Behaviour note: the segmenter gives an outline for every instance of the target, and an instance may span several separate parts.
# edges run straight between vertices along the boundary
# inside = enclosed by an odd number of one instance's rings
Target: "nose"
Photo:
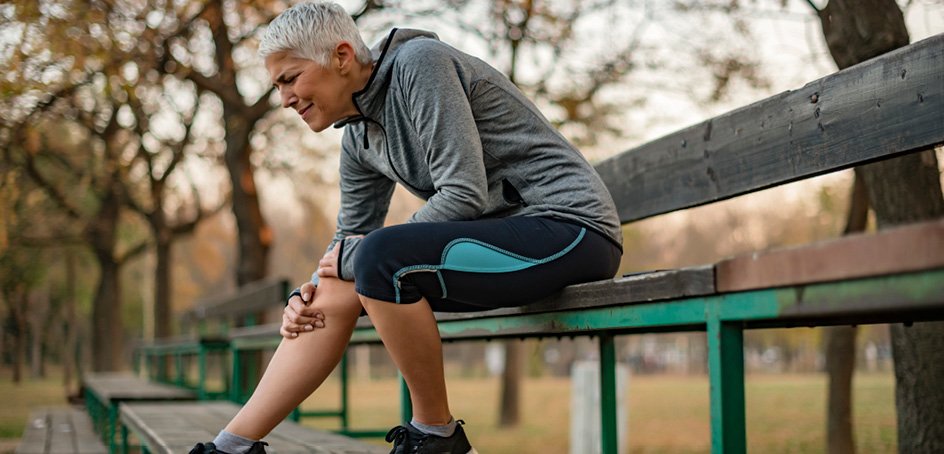
[[[290,87],[284,86],[280,92],[281,102],[283,108],[289,108],[296,104],[298,100],[293,91]]]

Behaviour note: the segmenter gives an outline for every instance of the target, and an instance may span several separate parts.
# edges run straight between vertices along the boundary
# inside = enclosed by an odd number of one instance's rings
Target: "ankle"
[[[421,422],[414,419],[410,423],[413,427],[422,432],[444,438],[451,437],[455,432],[457,424],[456,420],[450,416],[448,422],[441,424],[430,424]]]

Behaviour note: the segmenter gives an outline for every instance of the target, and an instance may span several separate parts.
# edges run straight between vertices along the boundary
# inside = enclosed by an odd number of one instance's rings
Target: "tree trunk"
[[[909,328],[898,325],[891,326],[891,334],[895,366],[899,451],[905,453],[944,452],[944,323],[919,323]],[[860,170],[880,229],[899,224],[944,217],[944,198],[941,191],[937,161],[932,149],[864,166]],[[901,11],[894,0],[831,0],[819,14],[829,50],[840,69],[908,44],[909,38]]]
[[[25,298],[26,298],[25,292],[21,288],[10,293],[7,297],[15,323],[16,332],[14,338],[14,353],[12,373],[12,381],[17,384],[22,382],[23,376],[23,371],[26,360],[26,348],[28,336],[28,325],[25,314],[26,304]]]
[[[505,368],[502,377],[500,424],[501,427],[512,427],[517,425],[520,419],[519,405],[522,369],[522,355],[523,343],[517,340],[509,340],[505,342]]]
[[[155,232],[156,244],[155,296],[154,301],[154,337],[158,339],[171,336],[171,308],[170,304],[171,280],[171,245],[169,229],[164,227],[163,231]]]
[[[47,321],[47,317],[49,312],[49,300],[48,293],[41,290],[31,290],[28,299],[29,302],[27,319],[30,326],[30,353],[29,357],[30,365],[30,377],[35,379],[44,377],[44,358],[43,345],[47,332],[43,328]]]
[[[825,337],[826,347],[826,360],[825,365],[828,377],[827,442],[827,452],[831,454],[850,454],[855,452],[852,412],[852,382],[855,365],[855,347],[858,328],[851,326],[826,327]]]
[[[249,142],[249,136],[252,130],[252,125],[247,123],[242,112],[232,112],[224,106],[225,115],[226,140],[225,162],[229,173],[232,187],[232,208],[237,222],[239,241],[239,263],[237,271],[237,284],[241,286],[264,278],[267,272],[268,254],[272,239],[272,234],[262,215],[255,183],[253,167],[250,161],[251,148]]]
[[[827,413],[827,452],[831,454],[850,454],[855,452],[852,411],[852,384],[855,367],[855,359],[857,328],[853,326],[825,327],[825,366],[829,381]],[[857,168],[854,178],[849,210],[843,234],[847,235],[864,231],[867,223],[868,207],[868,196],[864,181]]]
[[[66,276],[65,280],[66,294],[62,312],[62,319],[63,335],[64,341],[62,358],[63,362],[63,385],[66,391],[66,395],[72,395],[72,381],[75,374],[76,360],[75,355],[77,339],[76,335],[78,328],[75,324],[77,320],[76,313],[77,286],[76,283],[76,258],[72,250],[66,253]]]
[[[99,284],[93,301],[92,322],[92,368],[94,372],[115,371],[120,367],[123,342],[123,324],[120,301],[120,265],[114,255],[120,206],[117,195],[110,190],[103,199],[97,218],[91,221],[87,235],[100,269]]]
[[[927,322],[908,327],[897,324],[890,327],[896,379],[896,404],[898,416],[898,432],[899,453],[944,453],[944,322]],[[933,149],[866,166],[864,172],[880,229],[905,223],[944,217],[944,199],[939,181],[938,165]]]

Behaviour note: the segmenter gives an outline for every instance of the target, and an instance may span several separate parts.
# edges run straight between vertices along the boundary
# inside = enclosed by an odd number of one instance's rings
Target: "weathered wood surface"
[[[197,402],[191,403],[137,403],[121,405],[120,416],[122,423],[138,436],[151,452],[157,454],[176,454],[189,451],[196,443],[211,441],[217,434],[235,415],[240,407],[228,402]],[[387,453],[390,447],[373,445],[335,434],[311,429],[287,421],[280,424],[264,441],[269,443],[266,452],[275,454],[296,453],[340,454],[355,453]]]
[[[140,400],[191,400],[196,398],[195,392],[188,390],[147,380],[130,374],[120,373],[110,373],[106,374],[86,375],[83,380],[85,386],[97,396],[106,405],[114,402]]]
[[[716,271],[718,292],[725,292],[774,287],[805,283],[821,282],[921,270],[944,266],[944,219],[896,228],[872,234],[862,234],[810,245],[748,254],[725,260],[719,263]]]
[[[810,83],[800,89],[783,93],[658,139],[598,164],[596,168],[616,201],[622,223],[720,200],[944,142],[944,34],[940,34]]]
[[[442,321],[497,317],[512,315],[557,312],[682,298],[693,296],[707,295],[715,293],[714,266],[705,266],[668,270],[663,270],[627,275],[613,279],[569,286],[556,295],[545,300],[524,306],[469,313],[437,313],[437,320]]]
[[[90,418],[82,409],[70,407],[55,407],[33,410],[30,415],[20,444],[16,449],[15,454],[104,454],[109,451],[93,431]]]
[[[711,265],[681,269],[656,271],[629,275],[613,279],[569,286],[558,294],[545,300],[525,306],[470,313],[437,313],[437,321],[442,321],[489,318],[513,315],[552,312],[556,312],[669,299],[711,294],[715,292],[714,283],[714,269]],[[230,339],[257,339],[278,335],[279,323],[236,329],[230,332]],[[357,327],[365,329],[372,327],[368,317],[360,317]]]
[[[219,335],[210,335],[208,336],[178,336],[166,338],[155,339],[153,342],[140,344],[140,347],[153,349],[157,348],[173,350],[186,349],[191,349],[196,350],[199,346],[208,347],[225,347],[228,341],[227,337]]]
[[[278,306],[284,302],[287,296],[288,282],[284,279],[267,279],[254,282],[243,286],[234,292],[217,296],[198,302],[196,307],[187,313],[185,317],[197,320],[218,317],[236,317],[271,309]]]

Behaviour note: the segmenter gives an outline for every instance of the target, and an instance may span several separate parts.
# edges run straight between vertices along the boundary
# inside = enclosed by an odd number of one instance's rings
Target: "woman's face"
[[[280,92],[283,107],[294,109],[314,132],[319,132],[343,118],[358,114],[352,100],[352,94],[361,87],[355,88],[356,82],[353,76],[358,71],[352,71],[351,65],[357,61],[352,58],[346,58],[343,53],[335,52],[329,61],[328,67],[324,67],[311,60],[294,56],[287,52],[278,52],[268,56],[264,61],[273,84]]]

